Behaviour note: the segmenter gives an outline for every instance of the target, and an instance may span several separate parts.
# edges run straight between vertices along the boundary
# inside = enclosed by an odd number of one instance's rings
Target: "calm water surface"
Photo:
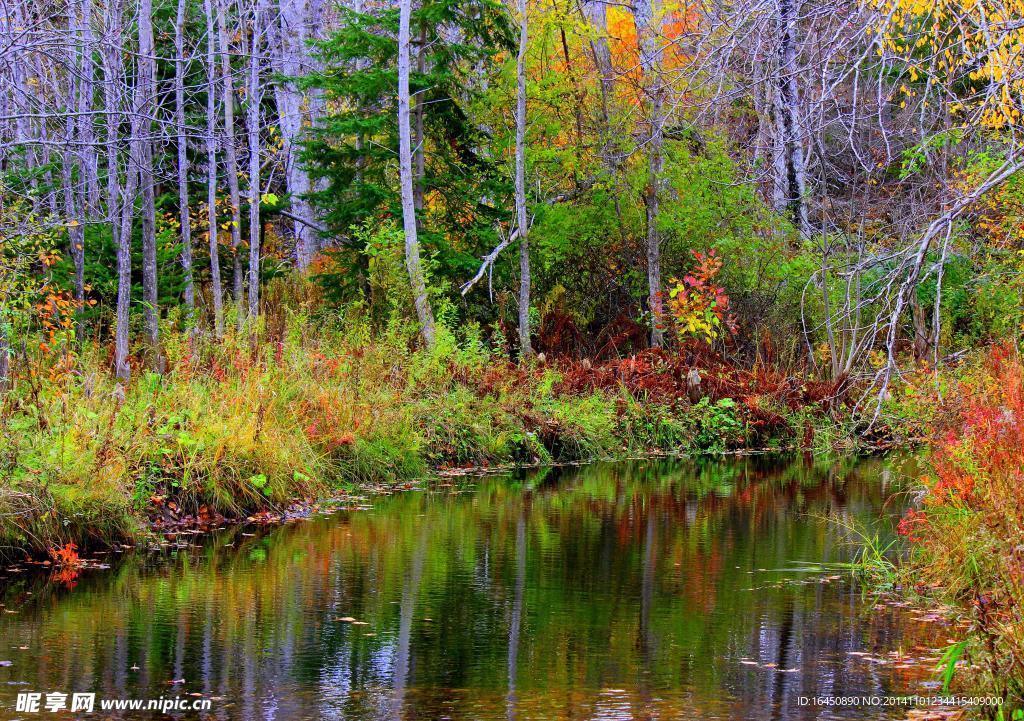
[[[0,669],[0,718],[62,718],[61,713],[18,714],[14,705],[18,691],[96,691],[98,698],[211,698],[210,712],[177,714],[178,718],[259,719],[726,719],[900,718],[881,709],[832,711],[799,705],[799,697],[927,692],[927,677],[905,664],[873,660],[911,644],[909,621],[893,609],[876,609],[851,584],[807,563],[850,560],[854,551],[820,516],[838,514],[870,522],[899,514],[897,474],[883,462],[815,464],[761,458],[703,462],[661,461],[609,464],[463,482],[376,499],[371,510],[341,512],[271,529],[234,529],[210,536],[180,536],[166,550],[109,554],[112,570],[83,573],[73,588],[27,571],[1,574],[0,659],[13,663]],[[91,718],[169,718],[155,713],[95,714]]]

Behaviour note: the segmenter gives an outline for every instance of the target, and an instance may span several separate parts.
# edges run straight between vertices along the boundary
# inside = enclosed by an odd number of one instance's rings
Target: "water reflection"
[[[900,644],[903,627],[894,612],[868,610],[859,592],[843,581],[822,582],[823,573],[797,568],[796,563],[848,560],[854,552],[819,516],[840,512],[866,521],[899,511],[884,504],[894,490],[881,462],[840,465],[743,459],[699,463],[668,461],[613,464],[500,478],[379,499],[372,510],[334,515],[261,532],[238,529],[160,554],[129,553],[110,571],[84,577],[72,592],[19,573],[4,577],[6,613],[0,615],[0,657],[14,664],[0,669],[0,718],[12,717],[17,691],[96,691],[99,698],[152,698],[190,694],[213,699],[212,711],[190,717],[221,719],[627,719],[885,717],[876,710],[843,710],[831,716],[797,703],[800,696],[885,694],[919,690],[920,673],[850,652],[884,653]]]

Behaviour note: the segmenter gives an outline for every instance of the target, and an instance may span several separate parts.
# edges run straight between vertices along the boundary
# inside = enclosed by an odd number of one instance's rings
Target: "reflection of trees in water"
[[[518,670],[518,659],[525,587],[526,561],[526,533],[525,508],[521,508],[516,524],[515,545],[516,568],[514,597],[508,637],[508,684],[506,714],[508,720],[512,721],[517,718],[516,709],[517,698],[516,693]]]
[[[773,463],[756,458],[730,462],[605,464],[533,478],[480,480],[474,494],[407,494],[381,499],[373,511],[310,521],[247,537],[238,530],[203,541],[204,547],[156,563],[136,555],[108,575],[84,578],[73,594],[41,589],[33,607],[0,629],[0,642],[19,646],[25,637],[40,654],[35,667],[21,666],[22,678],[42,688],[77,690],[91,674],[101,692],[124,697],[167,694],[168,680],[186,678],[185,690],[215,693],[240,703],[218,713],[226,717],[262,718],[273,708],[279,719],[304,716],[390,717],[441,706],[458,717],[482,703],[511,718],[523,704],[537,703],[538,693],[557,707],[571,697],[557,690],[625,688],[636,713],[685,688],[687,706],[715,705],[730,696],[753,708],[775,708],[782,719],[796,715],[794,696],[860,684],[866,692],[884,687],[886,674],[870,679],[844,652],[892,642],[895,626],[862,622],[860,600],[820,584],[749,590],[777,577],[750,571],[779,568],[796,559],[819,560],[834,540],[830,530],[804,514],[841,508],[871,518],[882,504],[874,469]],[[802,669],[800,675],[738,665],[739,657]],[[365,627],[338,621],[342,616],[368,622]]]

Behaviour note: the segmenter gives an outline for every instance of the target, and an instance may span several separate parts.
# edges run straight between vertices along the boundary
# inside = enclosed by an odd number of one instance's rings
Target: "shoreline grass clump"
[[[1018,718],[1024,715],[1024,366],[1016,349],[1009,344],[995,347],[942,385],[943,403],[950,415],[934,439],[929,473],[923,475],[921,500],[902,517],[899,530],[909,543],[910,552],[903,569],[909,585],[955,607],[971,624],[960,649],[954,680],[964,687],[974,687],[1005,699],[1002,718]]]

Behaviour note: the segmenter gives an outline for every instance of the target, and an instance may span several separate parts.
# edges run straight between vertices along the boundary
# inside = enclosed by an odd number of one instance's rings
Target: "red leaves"
[[[922,531],[928,526],[928,519],[926,513],[913,509],[909,509],[898,524],[897,529],[898,534],[906,537],[912,542],[920,542],[923,540],[921,536]]]
[[[762,366],[750,371],[732,365],[710,351],[705,344],[691,342],[679,353],[673,354],[660,349],[650,349],[626,358],[598,364],[587,361],[571,364],[566,369],[555,391],[565,394],[581,394],[599,389],[614,391],[624,389],[635,397],[655,401],[667,405],[685,405],[689,403],[687,377],[691,369],[697,369],[701,378],[700,393],[713,402],[730,397],[740,405],[748,425],[758,433],[770,433],[786,429],[789,423],[780,411],[786,407],[794,410],[809,406],[827,407],[842,397],[842,388],[831,382],[815,382],[790,377]]]
[[[78,547],[75,543],[71,542],[61,547],[52,547],[48,550],[48,554],[54,564],[59,567],[76,568],[81,565],[81,561],[77,552]]]
[[[932,464],[935,480],[925,479],[930,488],[922,511],[909,511],[900,524],[901,533],[916,542],[927,542],[928,510],[946,506],[965,507],[984,514],[988,523],[1015,525],[1024,521],[1024,487],[1022,476],[1024,465],[1024,365],[1009,346],[997,346],[991,350],[983,368],[959,381],[951,396],[958,401],[950,426],[936,436]]]
[[[704,253],[694,251],[693,256],[698,264],[692,274],[687,275],[681,280],[671,279],[667,305],[670,316],[675,322],[676,330],[680,337],[696,337],[710,343],[720,336],[723,330],[730,334],[735,334],[737,330],[735,317],[728,312],[729,300],[724,288],[713,281],[722,268],[722,261],[713,250]]]

